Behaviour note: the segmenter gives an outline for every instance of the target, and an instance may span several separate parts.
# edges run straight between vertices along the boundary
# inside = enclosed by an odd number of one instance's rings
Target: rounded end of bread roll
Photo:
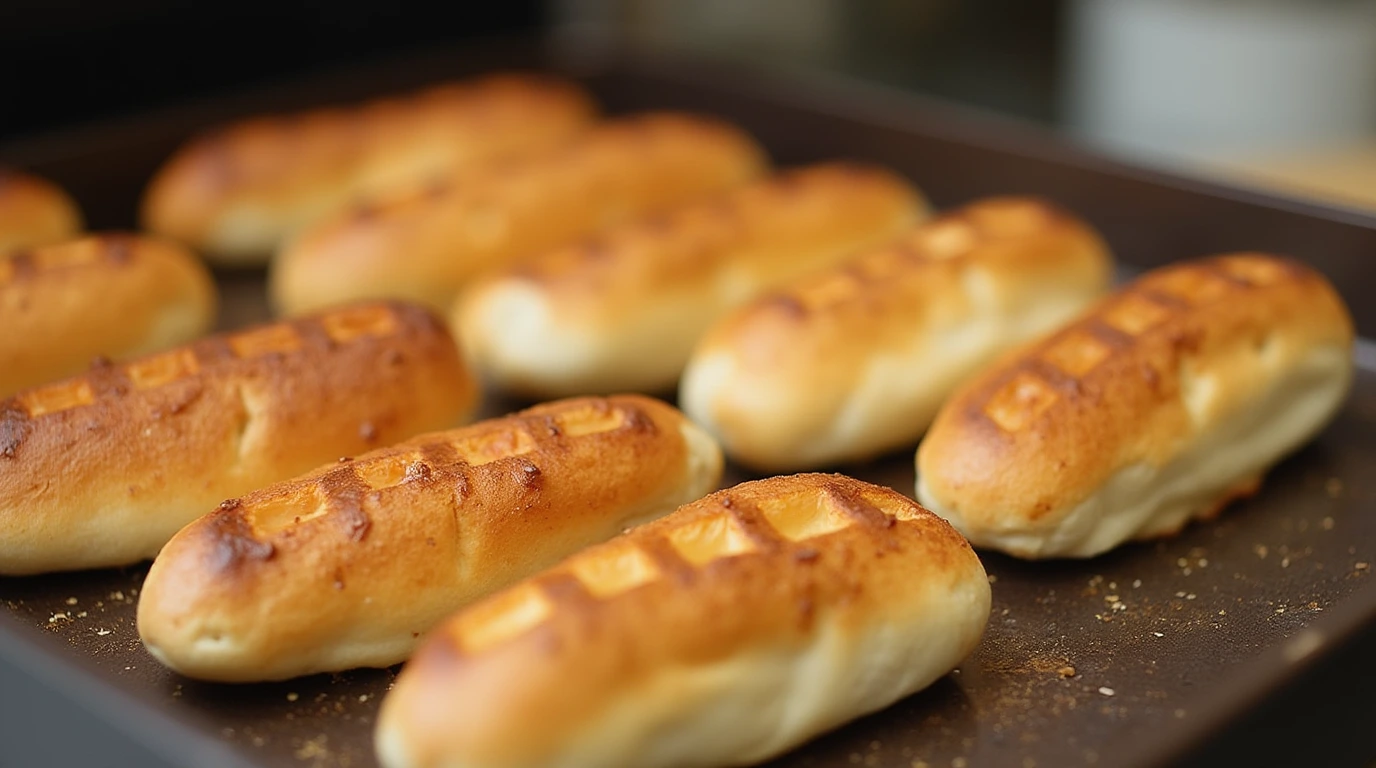
[[[79,208],[73,199],[58,185],[34,175],[0,168],[0,257],[11,251],[48,245],[73,237],[83,228],[83,219]]]
[[[431,633],[383,703],[374,742],[382,764],[390,768],[449,766],[524,768],[545,765],[731,765],[761,762],[854,718],[890,705],[946,674],[974,650],[988,621],[991,597],[987,574],[969,545],[945,522],[895,491],[837,475],[795,475],[745,483],[701,499],[465,609]]]
[[[1337,293],[1320,274],[1296,261],[1248,252],[1172,264],[1149,272],[1054,334],[1009,355],[963,386],[945,405],[917,451],[918,497],[932,510],[946,517],[975,544],[1027,558],[1093,557],[1125,541],[1174,534],[1192,520],[1211,518],[1233,499],[1252,493],[1273,464],[1317,434],[1341,407],[1353,375],[1351,318]]]

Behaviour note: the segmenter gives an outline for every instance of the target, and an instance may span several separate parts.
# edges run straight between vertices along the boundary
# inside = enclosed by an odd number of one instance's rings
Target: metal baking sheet
[[[1172,539],[1128,546],[1089,561],[1030,563],[982,552],[993,586],[994,612],[982,645],[960,668],[928,689],[770,763],[779,766],[1149,766],[1204,760],[1222,748],[1235,758],[1242,744],[1274,758],[1284,741],[1266,723],[1312,721],[1362,723],[1376,719],[1370,650],[1376,649],[1376,477],[1376,347],[1362,341],[1354,391],[1334,424],[1272,472],[1259,494]],[[506,44],[464,51],[420,54],[360,73],[342,72],[0,148],[0,160],[48,174],[76,192],[95,227],[132,227],[138,192],[159,160],[191,130],[239,115],[363,96],[513,64],[562,70],[583,77],[613,112],[660,106],[699,109],[733,118],[756,133],[781,163],[845,156],[881,162],[909,175],[941,206],[993,193],[1036,193],[1079,212],[1101,229],[1129,270],[1222,250],[1265,249],[1302,257],[1334,278],[1352,305],[1363,337],[1376,336],[1376,308],[1361,295],[1376,283],[1376,218],[1129,167],[1065,146],[1039,131],[868,87],[818,78],[755,73],[598,47],[574,49]],[[139,645],[133,615],[146,566],[0,581],[0,724],[0,765],[374,766],[370,737],[378,706],[397,670],[367,670],[260,685],[214,685],[185,680],[161,668]],[[261,272],[218,274],[223,295],[222,328],[236,327],[267,317]],[[1373,734],[1346,730],[1342,743],[1309,743],[1302,752],[1330,765],[1376,758]],[[911,450],[881,461],[840,470],[913,493]],[[1337,663],[1320,690],[1303,692],[1303,685]],[[1330,702],[1334,690],[1367,691],[1357,701]],[[79,727],[81,740],[44,735],[57,717],[60,735]],[[518,404],[490,401],[485,410],[496,414]],[[79,754],[78,742],[96,744],[94,758]],[[733,468],[727,484],[747,478]]]

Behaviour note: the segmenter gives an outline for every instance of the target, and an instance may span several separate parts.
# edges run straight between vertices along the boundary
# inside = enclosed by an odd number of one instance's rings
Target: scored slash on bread
[[[0,575],[125,565],[153,556],[177,530],[228,497],[295,475],[345,452],[357,452],[462,421],[476,405],[478,388],[441,321],[425,310],[401,303],[356,305],[291,322],[260,326],[204,339],[174,350],[120,364],[101,362],[84,375],[24,391],[0,403]]]
[[[1127,540],[1174,533],[1191,520],[1213,515],[1230,499],[1253,491],[1270,465],[1315,435],[1340,407],[1352,379],[1353,325],[1340,297],[1320,274],[1297,262],[1263,254],[1239,253],[1175,264],[1149,272],[1050,337],[1011,354],[967,384],[948,401],[917,452],[919,499],[949,520],[975,543],[1025,557],[1080,557],[1096,555]]]
[[[968,544],[947,523],[893,490],[836,475],[798,475],[749,482],[720,491],[580,554],[456,615],[435,630],[403,671],[383,704],[376,739],[379,758],[389,768],[567,766],[705,766],[749,764],[767,759],[842,723],[883,707],[946,674],[975,647],[990,614],[990,589],[986,574]]]
[[[229,681],[266,680],[364,666],[387,666],[406,659],[419,637],[450,612],[585,547],[701,496],[717,486],[723,464],[717,445],[670,406],[641,396],[564,400],[451,431],[431,434],[329,465],[231,501],[178,533],[159,555],[144,584],[137,615],[140,634],[151,653],[173,669],[193,677]]]

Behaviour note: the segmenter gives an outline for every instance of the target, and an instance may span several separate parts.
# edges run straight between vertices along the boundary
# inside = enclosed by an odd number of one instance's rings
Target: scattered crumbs
[[[1226,610],[1221,609],[1217,612],[1219,616],[1226,616]]]
[[[1286,569],[1290,565],[1291,559],[1287,556],[1281,560],[1281,567]]]
[[[1282,614],[1285,612],[1286,608],[1282,606],[1275,609],[1275,613],[1278,614]]]
[[[134,667],[132,666],[125,666],[124,669],[126,671],[130,671],[134,669]]]
[[[1182,569],[1182,575],[1188,576],[1192,574],[1192,568],[1187,566]]]
[[[1343,484],[1340,478],[1334,477],[1328,480],[1325,485],[1325,489],[1330,498],[1337,498],[1341,493],[1343,489]]]
[[[966,768],[967,764],[966,758],[962,757],[957,757],[952,760],[951,764],[952,768]]]
[[[1117,591],[1118,587],[1116,581],[1110,581],[1108,585],[1108,589]]]
[[[1135,579],[1132,584],[1132,587],[1135,589],[1141,587],[1142,581],[1139,579]]]
[[[125,601],[125,596],[123,592],[119,590],[109,593],[109,599],[119,601]]]
[[[1155,637],[1159,638],[1164,637],[1164,636],[1163,632],[1156,631],[1152,633]]]
[[[1188,600],[1195,600],[1197,596],[1195,593],[1189,593],[1185,595],[1185,599]]]
[[[1114,689],[1107,687],[1099,687],[1098,692],[1102,695],[1110,697],[1115,695]]]
[[[1009,614],[1010,610],[1011,609],[1005,608],[1001,610],[1001,616],[1006,616]]]
[[[1119,601],[1119,596],[1115,594],[1111,594],[1104,597],[1105,602],[1109,602],[1111,603]]]
[[[1178,719],[1183,719],[1186,715],[1186,710],[1182,709],[1174,709],[1174,716]]]
[[[54,624],[60,621],[71,621],[71,616],[64,612],[58,612],[49,617],[48,624]]]
[[[1185,557],[1179,557],[1176,562],[1178,567],[1182,568],[1186,568],[1188,566],[1189,562]]]
[[[370,697],[368,694],[363,694],[358,697],[358,701],[361,703],[368,701]]]
[[[987,575],[988,583],[992,584],[997,583],[998,580],[997,575],[991,573]]]
[[[265,743],[265,739],[261,736],[256,735],[252,737],[251,742],[255,747],[262,747]]]
[[[174,690],[171,695],[174,697],[182,697],[182,684],[177,684]]]
[[[296,702],[299,698],[299,694],[295,692],[290,692],[286,694],[286,700],[290,702]]]
[[[1075,676],[1076,672],[1075,667],[1067,665],[1058,669],[1057,672],[1062,678],[1070,678]]]
[[[324,733],[306,741],[294,753],[298,760],[319,760],[331,756],[326,747],[327,737]]]
[[[1197,562],[1197,567],[1202,568],[1207,568],[1209,561],[1205,558],[1199,558]]]
[[[107,629],[99,629],[94,633],[98,636],[103,637],[111,634],[111,631]]]
[[[1268,554],[1268,548],[1264,545],[1258,544],[1253,547],[1254,553],[1261,559],[1265,559]]]
[[[1364,571],[1370,569],[1370,564],[1366,562],[1358,562],[1354,564],[1354,571]]]
[[[1178,591],[1175,593],[1175,597],[1180,598],[1184,598],[1186,594],[1186,592],[1182,591]]]
[[[87,611],[81,611],[76,614],[77,619],[78,618],[85,618],[89,615]]]
[[[1321,520],[1320,525],[1321,528],[1326,531],[1333,529],[1335,524],[1333,519],[1330,515],[1329,517],[1325,517]]]
[[[73,606],[78,603],[78,598],[74,597],[69,597],[65,600],[66,605]]]

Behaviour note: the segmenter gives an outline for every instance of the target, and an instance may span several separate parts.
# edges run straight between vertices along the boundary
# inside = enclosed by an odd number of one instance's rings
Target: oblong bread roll
[[[148,650],[167,666],[192,677],[223,681],[270,680],[363,666],[384,667],[405,660],[421,635],[458,608],[533,573],[586,546],[612,538],[630,526],[662,515],[717,488],[723,464],[719,447],[671,406],[638,395],[561,401],[456,430],[431,434],[329,466],[230,502],[181,531],[159,555],[143,586],[138,611],[138,629]]]
[[[459,177],[484,165],[550,149],[584,130],[595,119],[595,108],[586,93],[572,82],[534,75],[500,74],[433,87],[411,94],[347,106],[244,120],[193,138],[164,163],[150,183],[141,205],[143,227],[193,245],[213,261],[224,265],[263,265],[286,237],[317,218],[356,199],[394,187],[441,177]]]
[[[119,359],[151,353],[191,341],[209,331],[215,320],[217,303],[215,286],[206,268],[194,254],[171,241],[135,235],[103,234],[20,252],[0,262],[0,358],[0,398],[36,385],[80,373],[98,356]]]
[[[1003,351],[1052,330],[1077,315],[1109,287],[1112,259],[1096,231],[1070,214],[1033,198],[992,198],[967,205],[914,228],[895,241],[773,291],[722,319],[702,336],[683,375],[680,400],[686,410],[719,439],[732,459],[767,471],[793,471],[867,459],[916,442],[954,388]]]
[[[56,243],[76,236],[83,228],[83,217],[75,201],[59,186],[38,176],[0,167],[0,258],[13,251]]]
[[[476,405],[477,386],[442,323],[427,311],[396,303],[352,306],[310,318],[240,330],[125,363],[98,365],[84,375],[21,392],[0,403],[0,576],[123,565],[153,557],[176,531],[226,499],[309,470],[327,461],[459,423]]]
[[[1125,541],[1173,534],[1194,518],[1209,518],[1233,498],[1254,492],[1267,468],[1315,435],[1340,407],[1353,377],[1353,324],[1342,300],[1323,277],[1301,263],[1264,254],[1238,253],[1170,265],[1147,273],[1058,332],[1005,358],[962,387],[944,406],[917,452],[918,497],[977,544],[1025,558],[1094,556]]]
[[[534,398],[625,390],[664,391],[673,388],[698,337],[723,313],[778,283],[837,262],[858,250],[890,239],[927,214],[923,196],[898,175],[874,166],[828,163],[787,171],[694,205],[635,222],[522,262],[477,283],[457,301],[451,323],[478,371],[501,388]]]
[[[499,266],[630,219],[710,195],[762,174],[767,162],[756,142],[739,129],[712,118],[672,113],[649,113],[604,123],[557,150],[473,175],[461,182],[418,186],[349,209],[311,226],[284,248],[273,262],[269,290],[278,310],[290,314],[363,297],[406,297],[446,312],[462,284],[481,270]]]
[[[386,768],[658,767],[743,765],[763,761],[849,720],[887,706],[949,672],[975,648],[990,615],[988,578],[970,546],[948,524],[899,493],[838,475],[799,475],[748,482],[720,492],[578,555],[452,617],[429,636],[383,702],[374,743]]]

